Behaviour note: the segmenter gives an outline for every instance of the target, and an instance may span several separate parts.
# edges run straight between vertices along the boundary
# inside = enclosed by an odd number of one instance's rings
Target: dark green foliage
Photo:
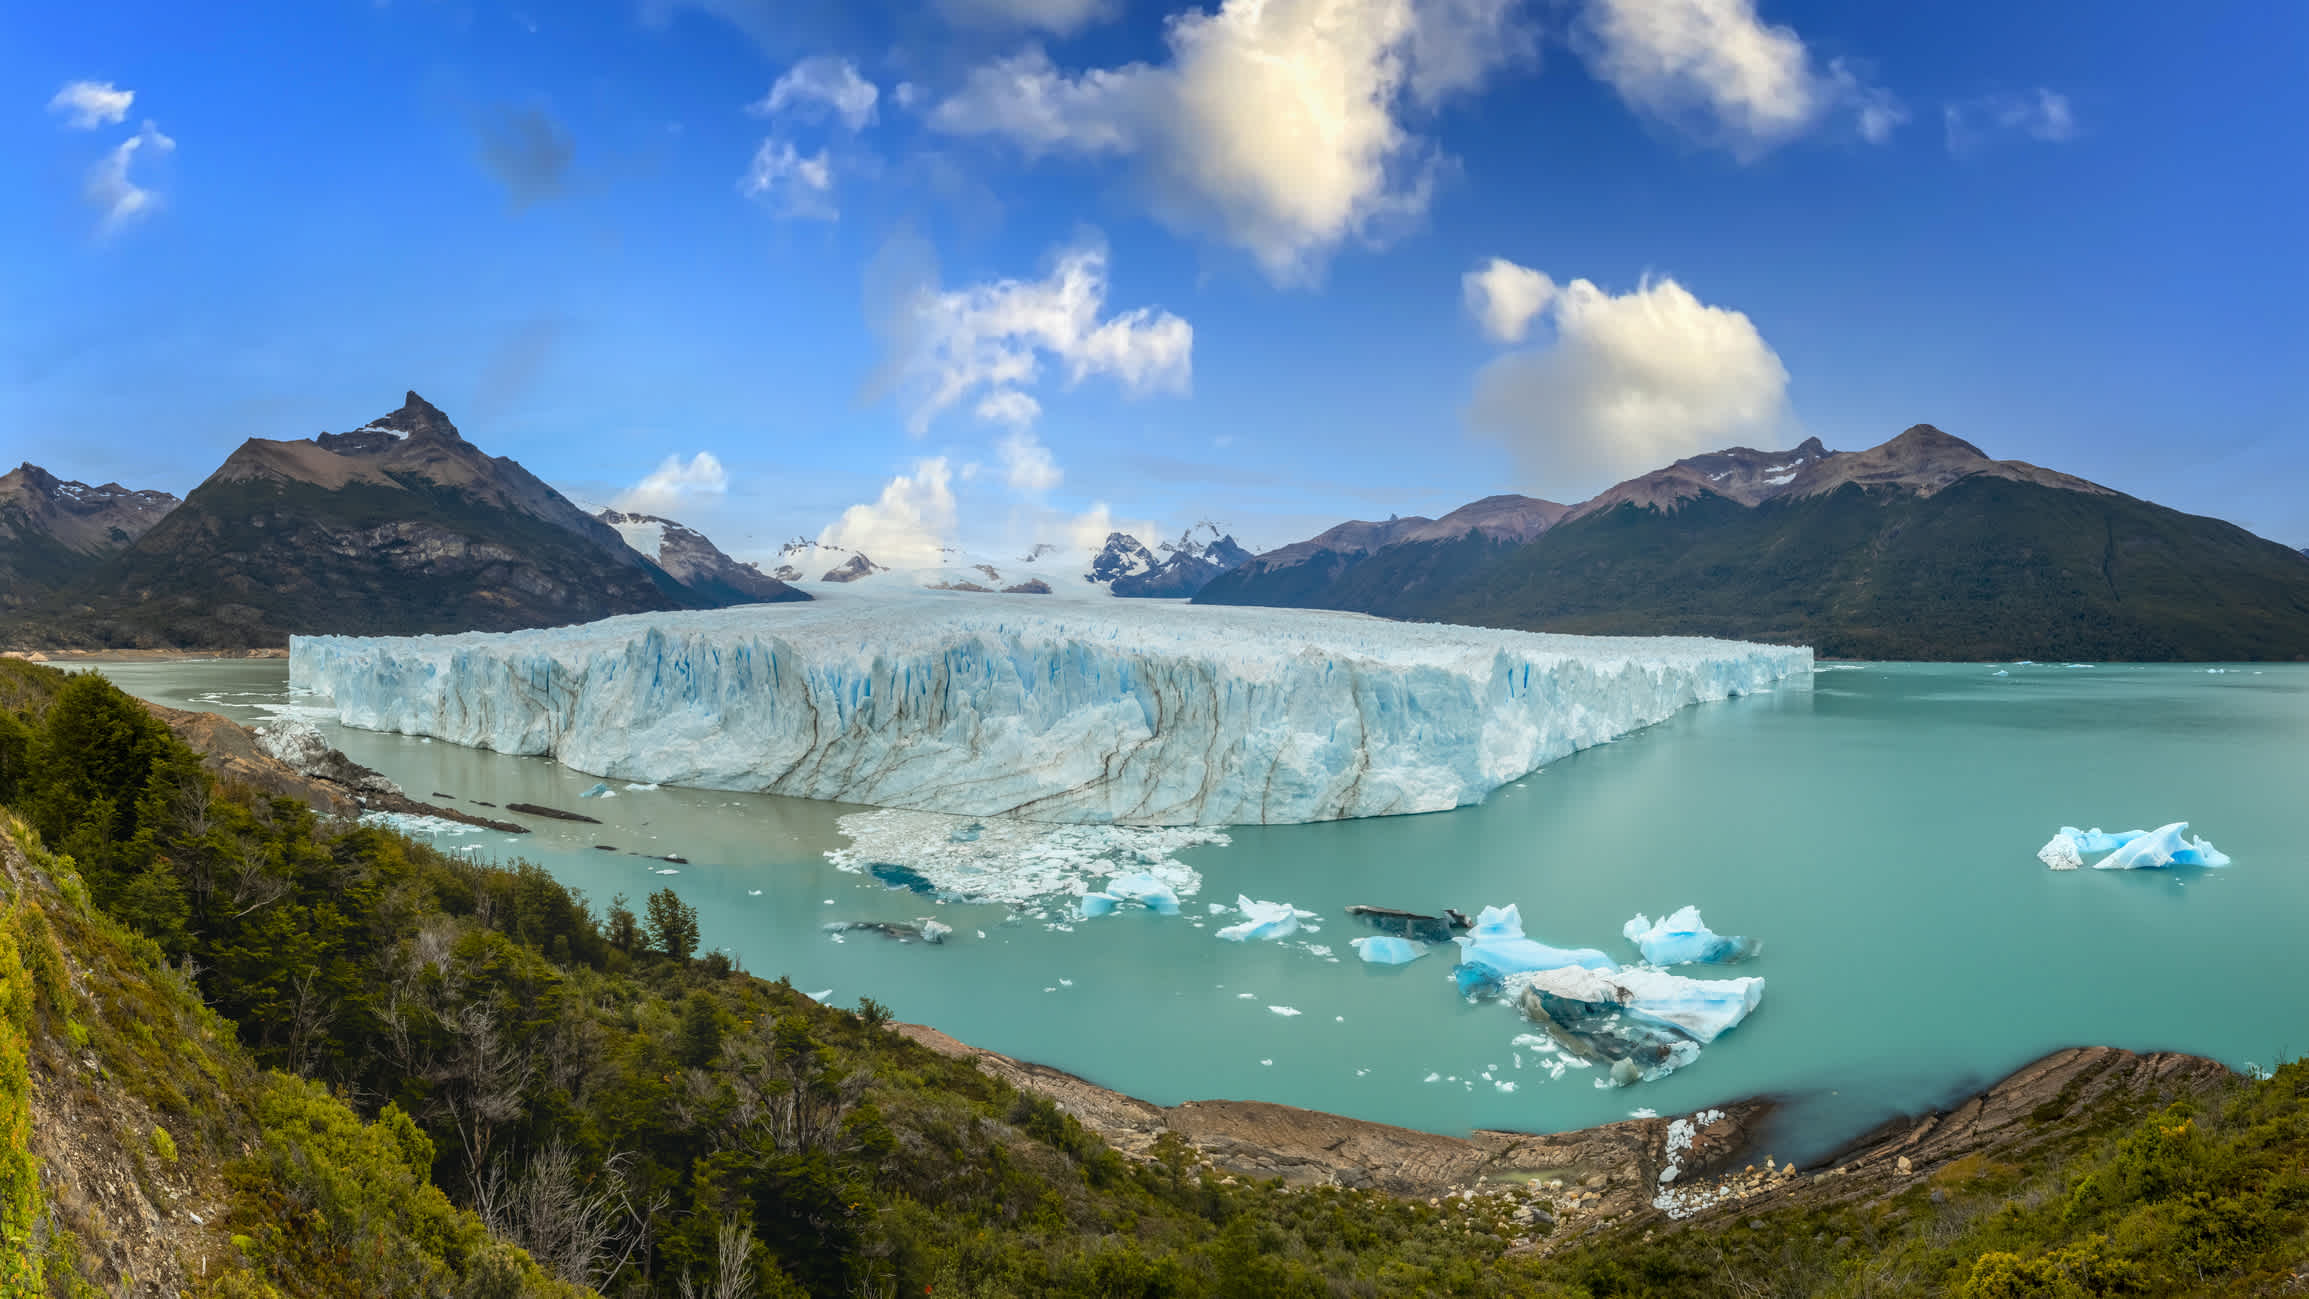
[[[699,940],[697,909],[682,902],[674,889],[666,888],[652,893],[647,901],[647,917],[643,933],[647,944],[656,951],[677,961],[689,961]]]
[[[30,757],[34,733],[29,726],[0,703],[0,804],[13,804],[20,798],[30,769]]]
[[[1982,475],[1927,496],[1850,485],[1826,495],[1747,506],[1706,494],[1671,512],[1627,504],[1559,527],[1520,547],[1494,549],[1478,539],[1393,546],[1305,590],[1310,575],[1293,568],[1266,578],[1225,576],[1196,598],[1200,602],[1344,608],[1394,617],[1588,634],[1703,635],[1811,645],[1828,657],[1961,660],[2018,658],[2287,660],[2309,658],[2309,566],[2297,553],[2229,524],[2118,495],[2100,496]]]

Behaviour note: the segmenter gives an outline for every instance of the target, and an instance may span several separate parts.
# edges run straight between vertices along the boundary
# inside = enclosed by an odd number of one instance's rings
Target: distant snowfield
[[[1203,825],[1287,823],[1462,807],[1550,761],[1662,720],[1684,707],[1809,677],[1811,650],[1701,639],[1576,637],[1385,621],[1351,614],[1128,600],[1050,602],[1035,596],[901,589],[840,591],[813,584],[814,602],[621,617],[555,630],[413,638],[294,637],[290,651],[291,685],[329,696],[342,724],[533,756],[612,779],[755,791],[946,813],[1076,824]]]

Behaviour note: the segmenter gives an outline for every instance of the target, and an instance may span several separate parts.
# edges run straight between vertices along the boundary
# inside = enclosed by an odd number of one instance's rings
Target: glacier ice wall
[[[856,599],[619,617],[565,629],[412,638],[293,637],[291,685],[330,696],[342,724],[557,760],[580,771],[614,779],[775,793],[973,816],[1011,815],[1048,822],[1170,825],[1280,823],[1452,809],[1568,754],[1662,720],[1684,707],[1809,677],[1811,650],[1703,639],[1578,637],[1384,621],[1351,614],[1130,602],[1043,611],[962,598]]]

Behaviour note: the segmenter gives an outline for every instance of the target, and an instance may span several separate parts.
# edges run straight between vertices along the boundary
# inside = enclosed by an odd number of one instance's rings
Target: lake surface
[[[1773,692],[1688,709],[1668,722],[1551,765],[1472,808],[1419,816],[1230,830],[1231,842],[1183,850],[1204,886],[1175,919],[1132,911],[1058,928],[993,905],[937,904],[828,864],[847,805],[673,788],[579,801],[596,779],[551,763],[341,728],[290,697],[285,660],[101,664],[101,671],[143,698],[255,722],[288,707],[412,794],[579,809],[605,822],[438,840],[538,862],[601,904],[671,885],[700,910],[704,944],[729,948],[748,969],[847,1005],[866,995],[961,1039],[1164,1104],[1199,1098],[1266,1099],[1434,1131],[1562,1129],[1775,1092],[1798,1100],[1774,1154],[1801,1159],[1881,1118],[1934,1105],[2059,1046],[2087,1044],[2193,1051],[2245,1068],[2309,1051],[2309,838],[2302,825],[2309,768],[2309,666],[1833,665]],[[1761,938],[1761,958],[1723,972],[1767,979],[1762,1008],[1688,1067],[1656,1083],[1604,1090],[1589,1069],[1552,1073],[1511,1039],[1533,1030],[1507,1005],[1464,1003],[1448,983],[1448,948],[1402,968],[1364,966],[1347,944],[1365,931],[1340,913],[1354,902],[1432,911],[1518,902],[1532,937],[1636,959],[1619,930],[1629,917],[1697,903],[1714,929]],[[2227,870],[2053,873],[2033,855],[2062,823],[2130,830],[2182,819],[2236,860]],[[1320,932],[1268,944],[1220,942],[1203,905],[1241,892],[1319,912]],[[929,916],[956,930],[938,947],[821,931],[826,922]],[[676,868],[631,852],[686,856]]]

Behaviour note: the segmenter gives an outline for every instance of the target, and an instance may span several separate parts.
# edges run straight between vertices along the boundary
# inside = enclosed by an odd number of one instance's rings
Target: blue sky
[[[476,440],[586,500],[636,503],[700,525],[741,556],[805,534],[894,549],[944,537],[980,548],[1217,518],[1264,548],[1348,518],[1436,512],[1499,490],[1578,500],[1619,478],[1719,444],[1870,446],[1916,421],[2152,499],[2309,545],[2309,85],[2309,9],[2289,4],[1865,5],[1734,0],[1232,0],[1203,10],[1081,0],[941,0],[910,6],[655,0],[559,4],[308,1],[240,5],[229,22],[177,5],[54,6],[7,20],[0,115],[0,454],[81,478],[188,491],[241,440],[355,427],[420,390]]]

